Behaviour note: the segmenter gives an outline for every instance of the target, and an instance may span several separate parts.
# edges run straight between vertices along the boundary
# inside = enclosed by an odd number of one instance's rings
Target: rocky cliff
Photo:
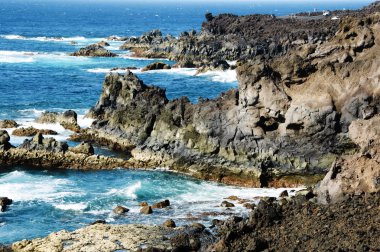
[[[299,45],[282,56],[268,59],[255,57],[237,68],[239,85],[238,89],[229,91],[212,100],[199,100],[198,104],[193,104],[185,97],[168,102],[163,89],[147,86],[129,71],[125,75],[109,74],[105,80],[103,90],[99,101],[89,114],[95,119],[94,130],[86,133],[116,144],[123,149],[130,150],[134,160],[141,162],[145,166],[168,166],[175,169],[191,173],[196,176],[225,182],[255,186],[273,186],[294,185],[314,181],[327,171],[337,155],[355,150],[357,146],[348,136],[347,132],[352,121],[372,118],[379,110],[379,96],[378,92],[379,78],[379,14],[372,14],[367,16],[347,17],[341,21],[335,35],[325,43]]]

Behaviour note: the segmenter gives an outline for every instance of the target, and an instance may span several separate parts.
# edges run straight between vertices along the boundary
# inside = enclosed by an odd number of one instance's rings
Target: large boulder
[[[118,55],[114,53],[110,51],[109,51],[102,46],[98,44],[93,44],[83,48],[82,48],[75,52],[69,55],[72,56],[78,56],[97,57],[115,57]]]

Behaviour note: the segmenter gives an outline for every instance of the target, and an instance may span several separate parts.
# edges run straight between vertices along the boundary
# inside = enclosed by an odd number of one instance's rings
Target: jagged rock
[[[163,224],[163,226],[171,228],[175,228],[176,226],[175,222],[171,219],[166,220]]]
[[[144,206],[140,209],[140,213],[143,214],[152,214],[153,212],[152,207],[150,206]]]
[[[167,69],[171,69],[171,66],[165,63],[159,62],[156,62],[152,63],[141,69],[141,72],[149,71],[154,70],[160,70]]]
[[[13,147],[9,142],[10,141],[10,137],[7,131],[5,130],[0,130],[0,151],[6,151]]]
[[[118,206],[114,208],[113,211],[115,214],[122,215],[127,213],[128,211],[129,213],[129,209],[125,207],[121,206]]]
[[[57,141],[53,138],[44,138],[41,133],[37,133],[34,137],[33,139],[25,139],[23,143],[17,148],[20,149],[25,149],[30,151],[33,150],[37,150],[51,152],[64,153],[68,150],[68,146],[66,142],[61,142]]]
[[[210,71],[224,71],[229,69],[230,67],[230,65],[224,60],[216,60],[212,62],[202,66],[197,69],[196,75],[202,73],[204,73]]]
[[[80,130],[80,126],[78,125],[77,118],[77,113],[72,110],[68,110],[62,113],[54,112],[44,112],[40,117],[36,119],[36,122],[41,123],[58,123],[64,128],[75,132],[79,132]]]
[[[0,120],[0,128],[15,128],[19,126],[16,121],[12,120]]]
[[[75,153],[79,153],[87,155],[94,155],[94,150],[93,146],[90,143],[82,142],[80,144],[74,147],[69,148],[70,151]]]
[[[158,202],[152,205],[153,210],[155,208],[165,208],[169,206],[170,206],[170,201],[168,200],[163,200],[165,201]]]
[[[70,54],[70,56],[78,56],[97,57],[115,57],[118,55],[114,53],[105,49],[104,47],[98,44],[93,44],[86,47],[82,48],[75,52]]]
[[[11,205],[13,201],[11,201],[13,200],[6,197],[0,197],[0,211],[3,212],[6,210],[7,206]]]
[[[12,133],[12,135],[17,136],[33,136],[37,134],[38,133],[40,133],[44,135],[56,135],[58,134],[56,131],[48,129],[35,129],[35,128],[31,126],[27,128],[23,128],[23,127],[15,129]]]

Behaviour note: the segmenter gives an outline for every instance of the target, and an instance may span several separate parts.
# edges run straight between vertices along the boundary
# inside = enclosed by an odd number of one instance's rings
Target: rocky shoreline
[[[343,17],[338,21],[325,18],[320,20],[280,19],[266,15],[255,15],[240,17],[228,14],[215,17],[208,13],[200,34],[193,32],[184,33],[177,39],[154,31],[137,38],[124,38],[123,48],[133,51],[137,57],[165,57],[178,61],[177,66],[206,69],[227,68],[226,60],[237,60],[238,88],[225,92],[215,99],[200,99],[195,105],[185,97],[169,101],[163,88],[146,85],[128,69],[125,74],[111,73],[106,76],[99,100],[87,116],[95,120],[90,129],[80,129],[72,112],[63,115],[46,114],[40,122],[56,122],[77,133],[70,138],[83,143],[72,148],[51,138],[44,138],[40,132],[16,148],[9,143],[10,137],[7,131],[0,131],[0,164],[79,169],[102,169],[139,167],[144,168],[164,167],[204,179],[242,186],[261,187],[292,187],[302,185],[317,185],[294,197],[266,198],[253,206],[249,218],[232,217],[225,221],[215,220],[209,229],[199,226],[173,228],[136,225],[118,226],[99,223],[73,232],[61,231],[45,238],[15,243],[9,248],[0,246],[0,251],[76,251],[80,248],[89,251],[111,251],[122,249],[141,251],[248,251],[306,250],[377,251],[380,245],[377,238],[380,234],[378,213],[380,198],[379,118],[380,42],[380,3],[376,2],[363,10],[338,13]],[[94,155],[91,143],[126,152],[130,156],[127,160]],[[151,68],[161,69],[169,67],[157,64]],[[3,121],[3,125],[17,126],[9,121]],[[99,56],[86,51],[83,56]]]

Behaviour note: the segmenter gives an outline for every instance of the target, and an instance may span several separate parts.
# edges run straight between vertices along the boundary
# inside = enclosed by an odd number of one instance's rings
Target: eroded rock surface
[[[69,55],[72,56],[78,56],[97,57],[115,57],[118,55],[106,49],[102,46],[104,44],[102,43],[96,43],[98,44],[93,44],[86,47],[82,48],[75,52]]]

